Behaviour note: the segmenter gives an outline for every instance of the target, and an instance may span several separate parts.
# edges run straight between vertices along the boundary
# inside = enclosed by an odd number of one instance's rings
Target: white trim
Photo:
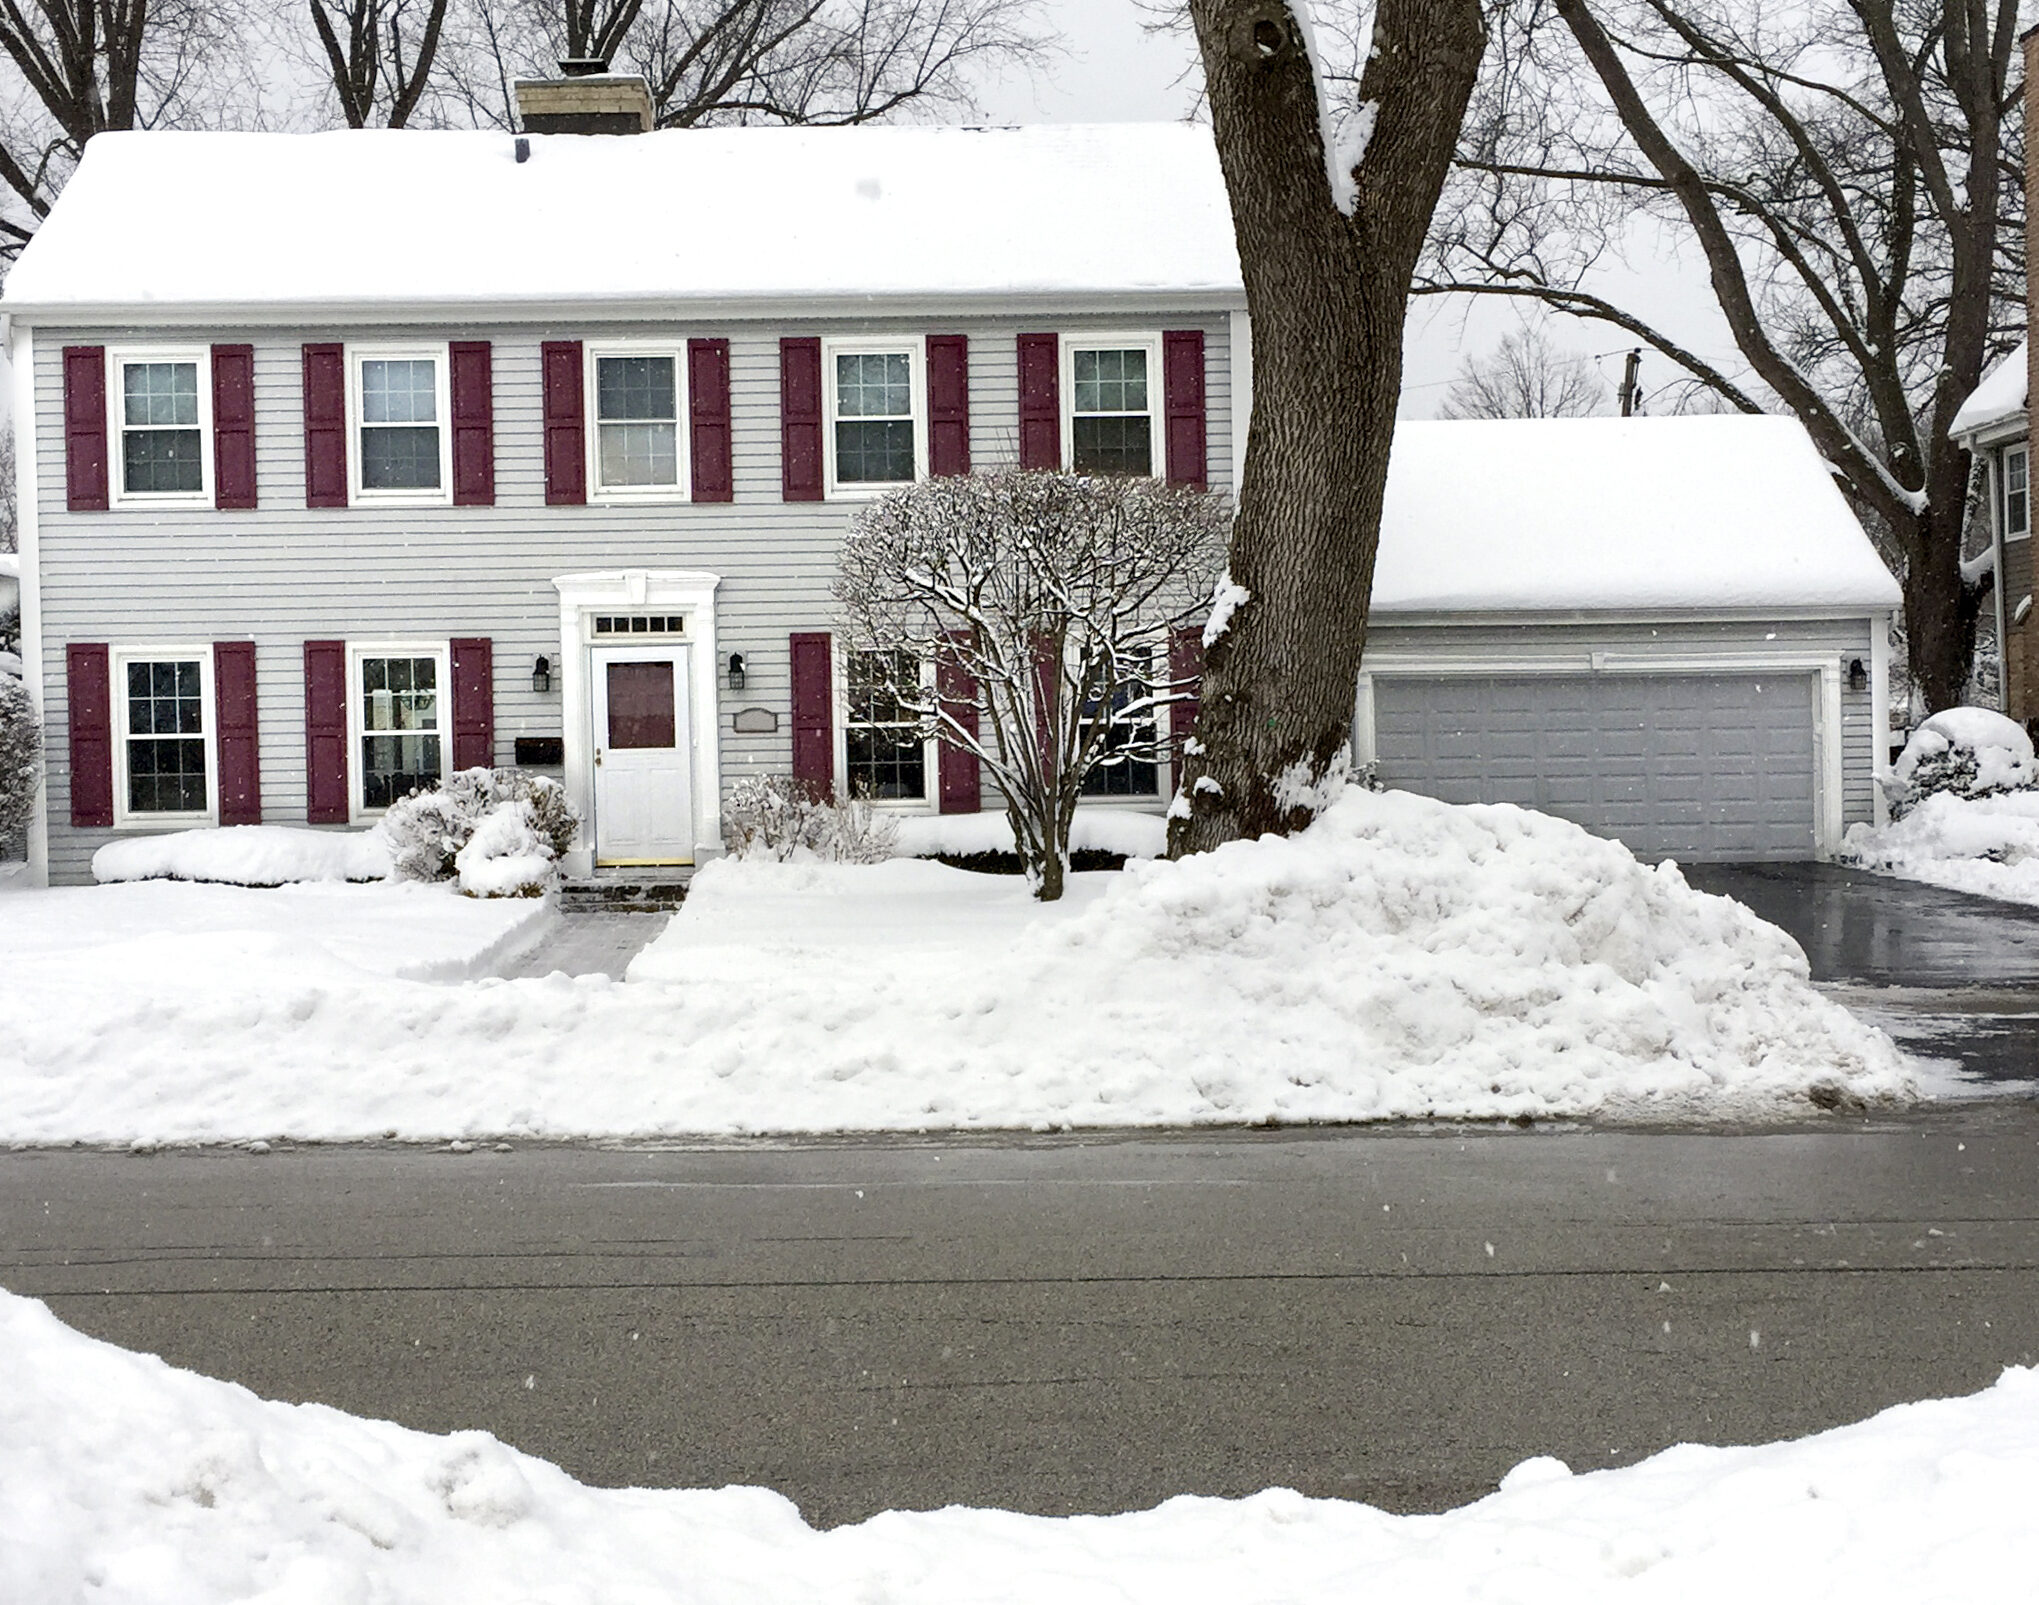
[[[833,775],[838,794],[846,798],[851,793],[847,754],[848,708],[847,673],[849,656],[855,651],[841,636],[830,632],[831,693],[833,713]],[[939,739],[931,736],[922,741],[923,792],[920,797],[863,799],[875,810],[908,815],[939,814],[940,804]],[[930,659],[922,658],[918,663],[920,683],[924,690],[933,688],[935,667]]]
[[[347,344],[345,348],[345,373],[350,505],[431,507],[452,505],[452,431],[449,345],[445,341],[420,343],[389,343]],[[435,489],[366,489],[362,482],[365,454],[362,448],[362,363],[367,360],[431,360],[434,364],[435,422],[439,445],[440,485]]]
[[[111,508],[163,507],[213,507],[215,499],[211,356],[210,347],[132,345],[106,348],[109,502]],[[193,364],[196,379],[201,487],[197,492],[130,492],[125,487],[125,395],[123,369],[127,364],[184,363]]]
[[[1253,404],[1253,346],[1250,314],[1242,309],[1228,314],[1230,345],[1230,401],[1231,485],[1235,500],[1242,491]]]
[[[564,767],[563,780],[571,800],[589,826],[565,860],[570,875],[593,873],[593,749],[591,645],[583,618],[591,613],[649,610],[687,614],[689,626],[684,640],[674,637],[671,644],[687,646],[695,655],[691,662],[689,720],[694,796],[695,864],[722,855],[719,684],[714,599],[721,577],[707,571],[638,569],[559,575],[552,582],[560,597],[560,672]]]
[[[1142,349],[1148,357],[1147,390],[1150,450],[1150,479],[1165,480],[1167,470],[1162,335],[1158,329],[1128,333],[1116,331],[1065,331],[1058,334],[1060,418],[1060,463],[1075,472],[1073,438],[1075,407],[1074,357],[1077,350],[1093,351]],[[1091,416],[1140,416],[1136,413],[1086,415]]]
[[[1871,617],[1871,654],[1870,661],[1871,725],[1872,729],[1871,762],[1872,826],[1881,828],[1888,823],[1888,803],[1883,784],[1890,772],[1889,748],[1890,680],[1890,636],[1894,621],[1890,613]]]
[[[217,823],[218,763],[213,652],[211,645],[114,646],[109,653],[109,694],[112,731],[114,829],[140,832],[195,828]],[[196,661],[200,668],[201,737],[205,748],[205,808],[194,811],[136,811],[129,808],[128,742],[132,737],[128,725],[126,667],[132,663],[185,662]]]
[[[453,773],[452,682],[449,638],[432,639],[348,641],[346,665],[347,728],[350,821],[355,823],[382,818],[387,808],[368,808],[362,799],[365,776],[365,738],[370,735],[427,734],[423,731],[365,731],[360,718],[364,696],[361,665],[365,658],[434,658],[436,665],[436,696],[437,722],[434,732],[440,740],[440,780]]]
[[[823,401],[824,491],[825,500],[865,500],[879,497],[907,483],[916,483],[929,477],[927,373],[924,335],[823,336],[821,361]],[[914,475],[912,481],[840,483],[837,478],[836,433],[838,396],[835,380],[835,357],[846,354],[903,354],[909,357],[909,404],[914,440]]]
[[[9,322],[6,343],[14,377],[13,422],[16,453],[17,539],[20,572],[18,596],[24,681],[45,737],[45,754],[49,750],[39,579],[39,521],[36,416],[36,354],[33,328]],[[49,832],[47,763],[30,815],[27,837],[27,880],[32,887],[48,885]]]
[[[687,340],[617,339],[584,342],[584,400],[587,500],[590,505],[623,505],[684,502],[691,499]],[[605,486],[600,478],[602,421],[598,409],[598,369],[601,358],[662,357],[673,361],[675,406],[675,483],[668,485]]]

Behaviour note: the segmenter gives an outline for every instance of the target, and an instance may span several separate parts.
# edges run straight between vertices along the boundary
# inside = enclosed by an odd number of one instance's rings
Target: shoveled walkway
[[[522,953],[500,971],[505,978],[541,978],[560,971],[571,976],[602,974],[621,981],[631,959],[662,931],[671,916],[667,913],[554,912],[538,944]]]

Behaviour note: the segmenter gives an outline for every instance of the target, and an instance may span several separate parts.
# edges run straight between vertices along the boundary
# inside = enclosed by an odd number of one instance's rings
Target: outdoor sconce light
[[[1851,660],[1848,667],[1848,684],[1851,691],[1860,692],[1868,686],[1868,675],[1862,660],[1858,657]]]
[[[536,658],[531,677],[532,692],[539,694],[549,693],[551,686],[551,665],[548,657],[541,655]]]
[[[746,666],[744,656],[739,653],[732,653],[728,660],[728,687],[733,691],[740,691],[746,688]]]

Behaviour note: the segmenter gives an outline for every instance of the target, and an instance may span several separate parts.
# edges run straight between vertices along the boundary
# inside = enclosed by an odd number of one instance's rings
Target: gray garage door
[[[1815,751],[1812,677],[1804,675],[1619,676],[1377,677],[1374,682],[1376,749],[1383,782],[1454,802],[1511,802],[1551,813],[1622,841],[1645,860],[1806,859],[1815,855]]]

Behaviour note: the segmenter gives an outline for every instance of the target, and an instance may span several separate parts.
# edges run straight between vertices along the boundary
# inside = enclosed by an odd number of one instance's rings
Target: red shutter
[[[938,746],[939,810],[940,814],[973,813],[981,811],[980,763],[976,755],[944,739]],[[936,663],[937,690],[945,711],[973,734],[978,732],[977,684],[962,663],[944,654]],[[968,632],[952,632],[952,640],[968,640]]]
[[[302,347],[305,448],[305,499],[308,508],[334,508],[348,506],[347,434],[345,396],[345,354],[339,343],[307,344]]]
[[[792,695],[793,778],[811,783],[818,791],[833,792],[834,748],[832,645],[830,634],[817,633],[794,633],[790,637]]]
[[[577,341],[550,341],[542,344],[542,364],[546,500],[548,505],[584,505],[586,500],[585,404],[582,343]]]
[[[966,475],[970,472],[968,343],[965,335],[929,336],[927,342],[930,472],[935,475]]]
[[[454,770],[494,766],[494,744],[492,645],[490,638],[461,638],[450,641]]]
[[[820,340],[816,338],[782,338],[781,347],[782,496],[785,501],[818,501],[823,499],[823,402]]]
[[[218,823],[223,826],[260,824],[262,816],[260,799],[256,651],[252,641],[219,642],[214,645],[214,677],[218,766]]]
[[[215,459],[215,504],[218,509],[252,509],[257,507],[257,490],[252,345],[215,344],[211,349]]]
[[[67,684],[69,721],[71,825],[78,827],[110,827],[113,823],[113,786],[110,653],[106,644],[70,644],[67,649]]]
[[[1181,682],[1200,681],[1205,659],[1202,625],[1177,627],[1171,634],[1169,657],[1169,677],[1180,688]],[[1191,685],[1187,699],[1173,703],[1170,708],[1170,729],[1177,752],[1176,761],[1179,767],[1181,744],[1191,733],[1199,712],[1199,686]]]
[[[1056,334],[1023,334],[1018,337],[1018,355],[1020,400],[1020,464],[1023,469],[1060,469],[1061,465],[1061,428],[1059,382],[1059,343]]]
[[[688,367],[691,498],[698,502],[729,502],[733,500],[733,465],[730,385],[730,347],[728,339],[693,339],[688,342]]]
[[[106,406],[106,360],[103,346],[64,347],[63,360],[67,486],[67,507],[71,512],[108,509],[108,426]]]
[[[307,743],[307,820],[313,824],[346,824],[349,818],[347,733],[346,728],[346,649],[344,641],[305,641],[304,646],[306,727]]]
[[[1163,336],[1163,378],[1167,475],[1169,482],[1202,489],[1207,487],[1205,376],[1205,337],[1202,330],[1166,331]]]
[[[495,500],[493,422],[492,349],[488,341],[456,341],[449,344],[450,390],[451,394],[453,498],[455,506],[492,506]]]

